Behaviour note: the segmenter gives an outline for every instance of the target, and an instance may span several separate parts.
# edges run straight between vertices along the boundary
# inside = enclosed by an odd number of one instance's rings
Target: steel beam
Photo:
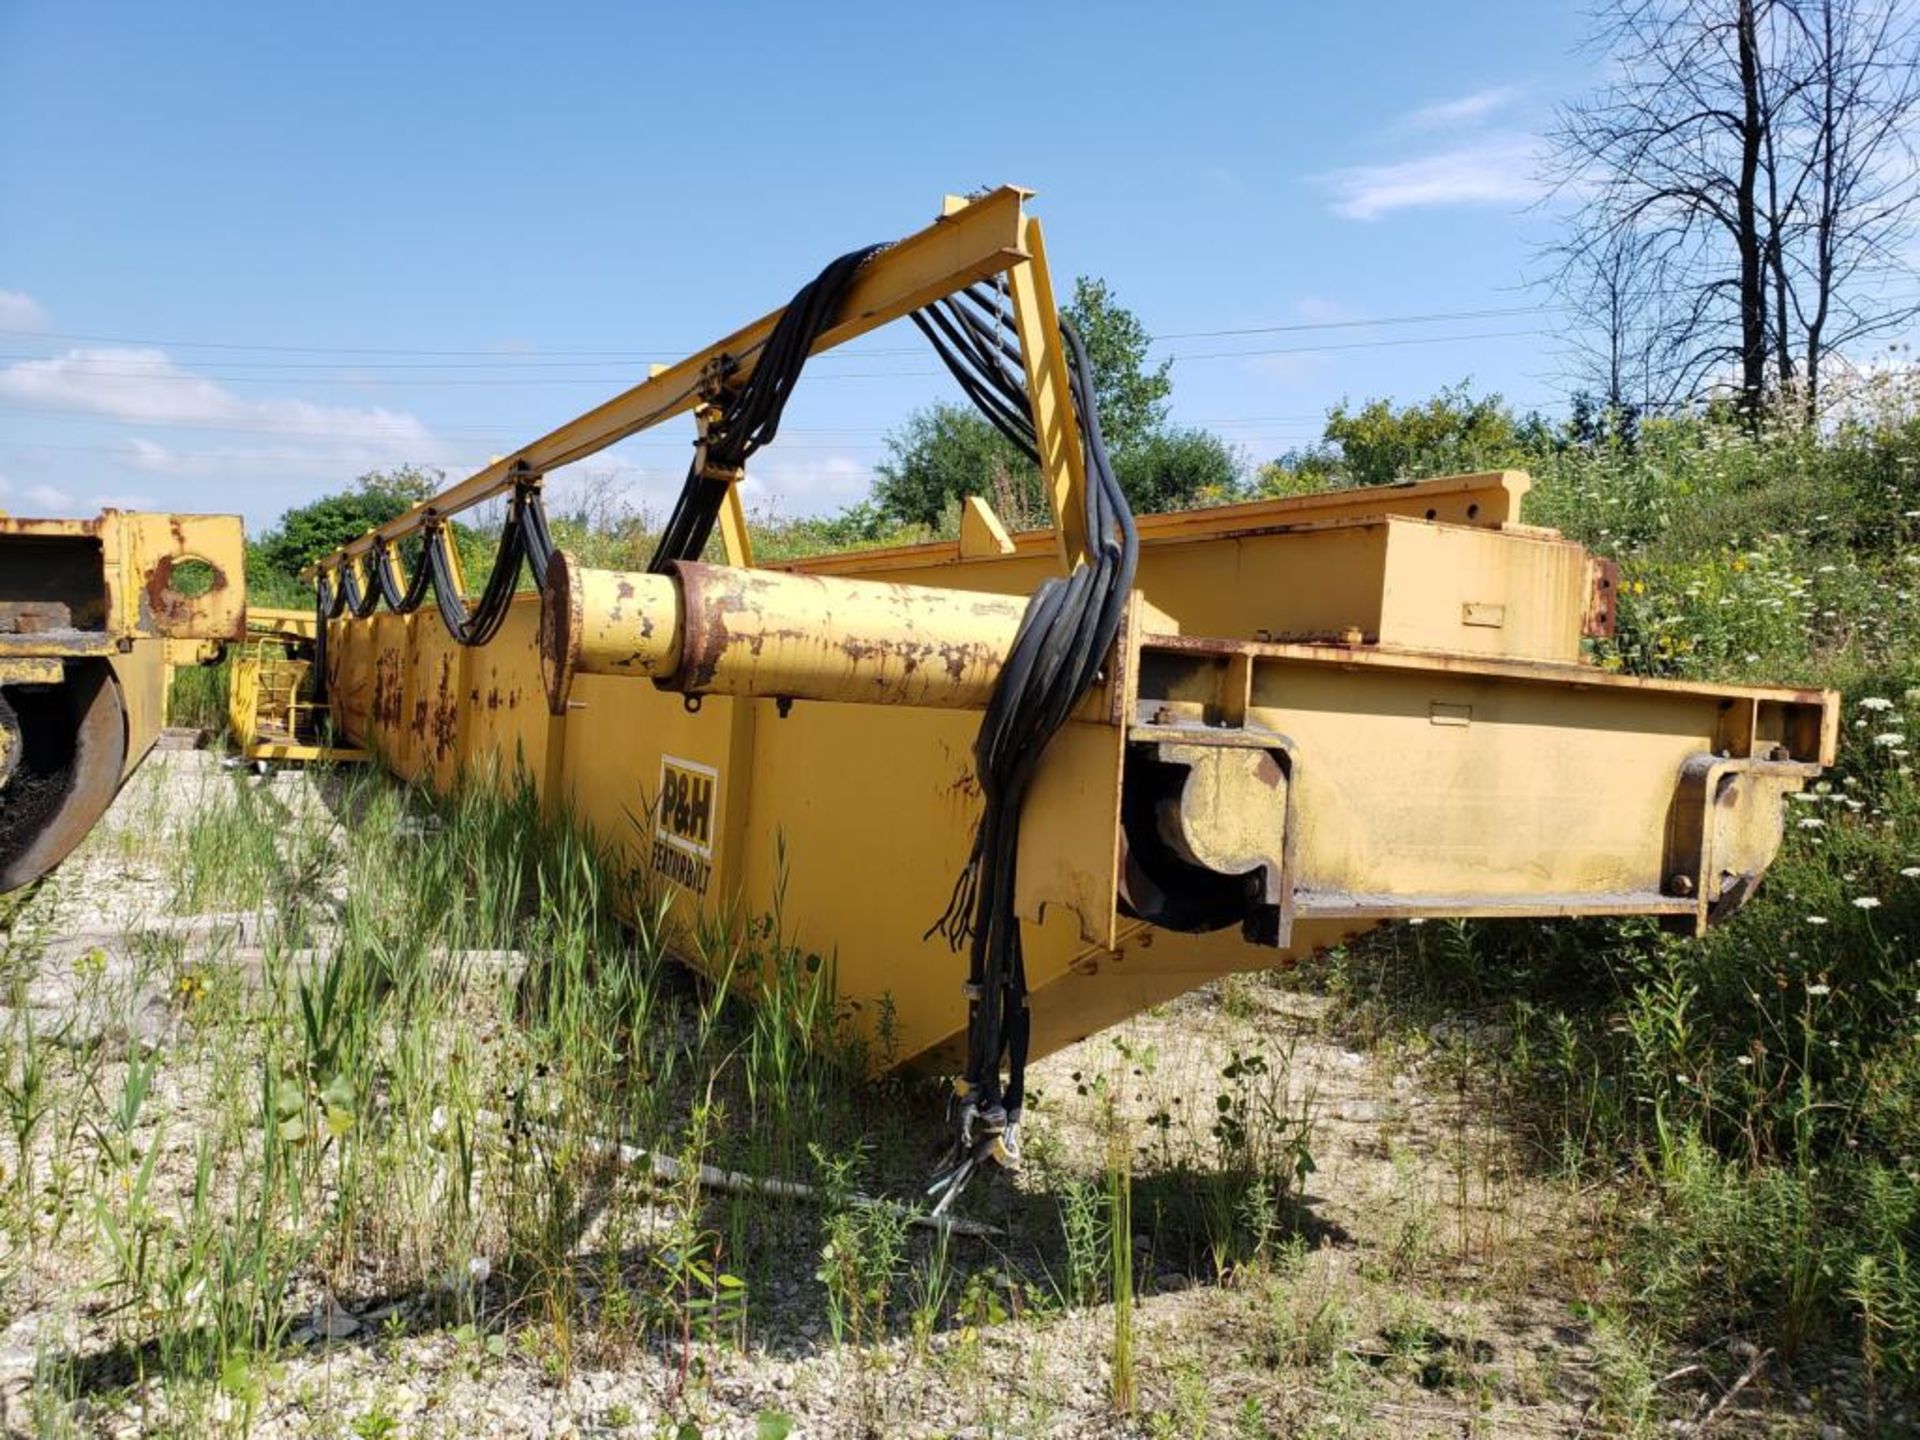
[[[371,550],[376,535],[393,541],[418,529],[430,515],[449,516],[506,493],[520,473],[540,475],[587,457],[627,437],[694,409],[706,396],[723,356],[735,363],[726,383],[737,387],[753,373],[760,352],[783,311],[777,309],[527,445],[498,458],[473,475],[334,552],[303,572],[307,577]],[[1022,204],[1028,191],[1005,185],[935,220],[931,225],[878,253],[855,278],[845,308],[846,318],[820,335],[812,354],[835,348],[974,282],[1014,267],[1025,259]]]

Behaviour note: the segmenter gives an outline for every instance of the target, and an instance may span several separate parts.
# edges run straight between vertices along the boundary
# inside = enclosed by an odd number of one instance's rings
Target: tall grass
[[[213,664],[181,666],[174,671],[166,700],[166,718],[168,724],[216,732],[223,731],[226,725],[230,663],[228,656]]]
[[[861,1147],[899,1157],[939,1111],[902,1081],[873,1086],[834,1006],[831,964],[792,945],[778,913],[732,929],[694,922],[563,811],[543,807],[528,782],[480,777],[437,802],[368,770],[323,776],[328,804],[299,807],[240,773],[219,771],[174,833],[149,837],[177,910],[257,913],[257,950],[145,960],[133,975],[108,966],[92,984],[163,992],[192,1048],[165,1061],[204,1066],[206,1102],[188,1117],[153,1102],[163,1053],[58,1052],[25,1021],[0,1027],[0,1106],[7,1123],[3,1221],[23,1249],[51,1239],[50,1213],[86,1244],[121,1359],[105,1372],[138,1389],[164,1378],[172,1429],[192,1434],[257,1390],[250,1379],[292,1340],[320,1337],[375,1296],[424,1296],[426,1319],[485,1338],[510,1332],[556,1374],[649,1352],[669,1357],[659,1401],[671,1413],[698,1407],[704,1349],[742,1346],[789,1325],[774,1303],[798,1256],[826,1255],[818,1296],[854,1346],[869,1346],[904,1318],[895,1294],[907,1251],[900,1211],[834,1202]],[[716,1195],[700,1182],[704,1167],[816,1183],[830,1203],[806,1206],[759,1192]],[[702,986],[667,959],[669,946],[731,976],[737,985]],[[951,1282],[933,1274],[924,1303],[949,1307]]]
[[[1326,972],[1356,1018],[1398,1029],[1441,1008],[1473,1012],[1483,1021],[1480,1064],[1534,1138],[1543,1163],[1591,1176],[1631,1177],[1619,1246],[1635,1329],[1674,1342],[1746,1336],[1793,1365],[1851,1352],[1881,1386],[1920,1388],[1920,950],[1920,793],[1912,773],[1920,716],[1920,428],[1911,395],[1881,395],[1823,434],[1788,428],[1756,437],[1697,421],[1648,425],[1638,447],[1560,448],[1531,457],[1538,487],[1529,517],[1562,526],[1623,564],[1618,636],[1599,657],[1625,672],[1836,685],[1845,695],[1839,766],[1789,808],[1785,847],[1754,901],[1703,941],[1672,939],[1645,922],[1429,926],[1386,933],[1339,956]]]

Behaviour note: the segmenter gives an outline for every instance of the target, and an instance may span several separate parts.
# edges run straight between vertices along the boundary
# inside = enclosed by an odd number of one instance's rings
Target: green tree
[[[251,551],[263,567],[284,577],[296,576],[304,566],[432,496],[445,480],[440,470],[404,465],[392,469],[371,471],[360,476],[353,487],[286,511],[276,526],[262,535]]]
[[[1513,416],[1498,394],[1474,398],[1465,382],[1445,389],[1425,403],[1396,410],[1388,400],[1373,400],[1354,412],[1343,402],[1330,412],[1324,431],[1325,440],[1341,449],[1341,469],[1352,484],[1371,485],[1440,474],[1500,468],[1518,461],[1523,452]]]
[[[1262,497],[1280,497],[1321,492],[1337,488],[1345,483],[1342,457],[1337,449],[1323,440],[1305,447],[1295,447],[1259,467],[1255,480],[1255,489]]]
[[[1213,433],[1197,428],[1165,428],[1150,431],[1113,457],[1115,475],[1135,512],[1152,513],[1232,499],[1239,487],[1240,464],[1232,449]]]
[[[1010,495],[1017,501],[1012,510],[1044,513],[1038,477],[1033,465],[987,420],[972,408],[939,401],[912,414],[902,426],[884,437],[889,458],[877,464],[873,500],[882,513],[903,522],[938,525],[947,510],[969,494],[988,497],[998,509],[1007,510],[1002,497]],[[1007,513],[1003,518],[1016,526],[1032,514]]]
[[[1087,352],[1102,429],[1110,453],[1117,457],[1159,431],[1165,424],[1172,385],[1169,359],[1150,369],[1146,358],[1152,339],[1136,315],[1118,303],[1104,280],[1082,276],[1075,279],[1072,301],[1063,308],[1063,314],[1076,328]]]
[[[1231,496],[1239,486],[1240,463],[1230,448],[1207,431],[1167,426],[1171,362],[1148,365],[1151,338],[1138,317],[1118,303],[1104,281],[1080,276],[1063,313],[1079,333],[1086,348],[1102,429],[1117,476],[1135,509],[1145,512],[1179,508]],[[883,516],[900,522],[938,525],[966,495],[983,495],[1014,528],[1046,523],[1047,507],[1036,468],[971,407],[939,403],[916,412],[884,441],[890,455],[878,465],[873,501]]]

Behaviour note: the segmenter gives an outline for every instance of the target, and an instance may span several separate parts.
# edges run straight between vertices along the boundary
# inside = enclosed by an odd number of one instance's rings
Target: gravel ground
[[[1446,1061],[1463,1041],[1499,1042],[1460,1023],[1418,1055],[1360,1054],[1330,1030],[1322,1000],[1262,979],[1245,977],[1201,991],[1038,1063],[1023,1176],[989,1182],[964,1208],[1030,1225],[1049,1217],[1059,1176],[1096,1170],[1102,1127],[1097,1076],[1143,1142],[1135,1191],[1138,1402],[1123,1416],[1109,1402],[1114,1313],[1107,1304],[951,1313],[919,1340],[897,1325],[882,1344],[836,1347],[804,1252],[775,1280],[772,1321],[751,1327],[748,1346],[702,1346],[680,1395],[675,1356],[642,1348],[604,1356],[587,1336],[563,1360],[534,1323],[483,1334],[437,1321],[431,1298],[409,1294],[338,1300],[311,1288],[311,1313],[261,1377],[250,1433],[266,1436],[779,1436],[935,1436],[1582,1435],[1612,1430],[1606,1398],[1622,1372],[1586,1301],[1606,1288],[1594,1198],[1540,1175]],[[117,1056],[160,1056],[155,1089],[175,1181],[191,1169],[191,1142],[211,1071],[183,1036],[181,1011],[138,959],[157,945],[245,970],[272,909],[178,914],[178,868],[155,843],[225,787],[258,786],[292,818],[327,803],[320,781],[295,771],[259,780],[201,750],[154,754],[95,837],[11,919],[13,978],[0,1026],[24,1026],[74,1052],[105,1045]],[[1223,1278],[1192,1256],[1153,1253],[1156,1120],[1212,1104],[1234,1056],[1260,1053],[1282,1076],[1283,1111],[1311,1117],[1312,1172],[1286,1253]],[[90,1226],[76,1223],[40,1254],[0,1256],[0,1429],[7,1433],[147,1434],[170,1428],[166,1387],[110,1382],[111,1321],[89,1279]],[[1714,1434],[1848,1434],[1763,1371],[1714,1422]],[[1722,1393],[1707,1371],[1739,1372],[1739,1337],[1709,1367],[1668,1377],[1661,1396],[1671,1414],[1702,1416]],[[36,1394],[36,1374],[60,1357],[81,1361],[63,1395]],[[239,1431],[240,1400],[220,1393],[205,1418]],[[954,1244],[1023,1253],[1021,1237]]]

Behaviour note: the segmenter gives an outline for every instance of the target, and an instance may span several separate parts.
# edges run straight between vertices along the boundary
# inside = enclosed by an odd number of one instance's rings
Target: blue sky
[[[1175,358],[1175,418],[1215,428],[1256,462],[1316,436],[1326,408],[1343,397],[1412,400],[1465,377],[1522,405],[1561,405],[1560,316],[1525,286],[1555,219],[1533,184],[1537,137],[1557,100],[1580,93],[1596,75],[1575,6],[1481,0],[1458,4],[718,5],[703,11],[649,5],[91,4],[79,0],[0,0],[0,506],[18,513],[87,513],[100,504],[243,512],[253,527],[371,467],[409,460],[463,473],[778,303],[834,253],[917,229],[947,193],[1005,181],[1034,187],[1058,277],[1103,275]],[[751,482],[757,500],[789,513],[834,509],[864,494],[885,431],[926,400],[954,394],[909,327],[895,326],[814,363]],[[680,481],[688,437],[677,430],[643,436],[580,466],[631,504],[660,509]]]

